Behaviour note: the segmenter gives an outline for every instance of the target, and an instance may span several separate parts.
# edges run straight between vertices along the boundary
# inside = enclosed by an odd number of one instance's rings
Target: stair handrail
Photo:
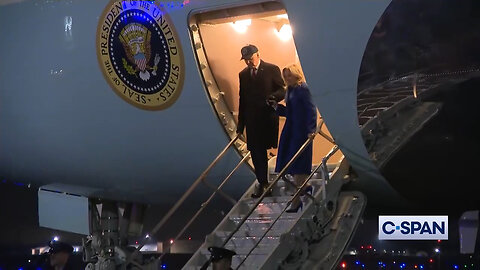
[[[369,109],[382,102],[386,102],[384,101],[387,100],[392,97],[398,95],[398,93],[396,92],[392,92],[392,93],[385,96],[379,99],[374,102],[367,105],[362,111],[358,113],[358,116],[359,118],[363,116],[368,110]],[[408,97],[405,97],[400,100],[402,100]]]
[[[228,181],[236,170],[250,157],[250,152],[248,152],[238,163],[234,169],[226,176],[222,182],[217,188],[204,203],[203,202],[200,208],[192,217],[187,223],[173,239],[173,243],[170,247],[177,241],[196,219],[203,211],[206,208],[213,198]],[[163,252],[161,256],[160,255],[158,259],[159,261],[165,256],[166,252]]]
[[[230,140],[230,141],[222,150],[203,172],[199,176],[182,196],[159,222],[155,226],[150,233],[152,235],[156,234],[161,227],[165,225],[165,224],[187,198],[196,188],[203,181],[210,171],[216,164],[225,154],[227,151],[235,142],[240,136],[242,134],[236,134],[236,136]],[[131,254],[126,261],[126,265],[130,264],[136,255],[145,244],[145,239],[140,244]],[[217,192],[219,189],[217,187]],[[243,161],[245,158],[241,160]]]
[[[317,134],[319,134],[326,139],[336,145],[334,142],[334,140],[324,133],[321,129],[324,123],[322,118],[321,121],[317,126],[315,133],[310,134],[308,138],[299,149],[291,159],[278,174],[275,179],[271,182],[267,188],[259,198],[255,204],[242,219],[236,226],[236,228],[229,234],[220,247],[224,247],[233,236],[240,228],[250,216],[267,195],[268,191],[272,189],[272,187],[276,185],[280,178],[281,178],[285,175],[287,170],[296,160],[303,152],[310,143],[312,143]],[[211,256],[202,266],[200,269],[207,269],[212,261]],[[301,189],[298,189],[297,192],[298,194]],[[306,184],[307,182],[303,183]]]
[[[320,134],[322,137],[334,145],[334,146],[327,155],[323,158],[321,163],[320,164],[316,166],[314,170],[312,170],[311,174],[305,181],[309,181],[318,170],[323,163],[325,167],[322,167],[322,173],[323,179],[328,180],[328,173],[327,162],[329,158],[335,154],[338,149],[338,144],[337,146],[333,138],[329,137],[327,134],[322,131],[322,129],[324,122],[322,117],[319,124],[318,122],[316,133]],[[298,189],[297,185],[285,178],[283,178],[285,182],[293,187],[297,190]],[[307,193],[306,196],[313,200],[314,200],[313,194],[311,195]],[[325,181],[324,183],[323,181],[323,185],[322,187],[324,188]],[[325,197],[325,192],[323,193],[324,197]]]

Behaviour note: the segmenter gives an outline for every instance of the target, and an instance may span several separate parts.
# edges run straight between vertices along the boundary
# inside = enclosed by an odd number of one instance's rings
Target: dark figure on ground
[[[233,251],[224,248],[214,247],[210,247],[207,249],[211,252],[212,270],[231,270],[232,258],[232,257],[237,254]]]
[[[51,241],[48,245],[50,249],[45,255],[44,259],[39,266],[43,269],[54,270],[77,270],[84,269],[84,266],[77,262],[74,258],[73,254],[72,254],[74,250],[73,246],[65,242],[59,241]]]

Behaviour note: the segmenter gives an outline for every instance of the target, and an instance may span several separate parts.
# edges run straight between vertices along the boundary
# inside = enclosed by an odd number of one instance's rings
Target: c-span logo
[[[379,216],[379,223],[378,227],[379,231],[379,239],[382,240],[448,240],[448,216]]]
[[[130,103],[143,109],[153,110],[166,108],[174,103],[179,96],[182,89],[184,77],[184,64],[180,41],[176,33],[172,22],[162,8],[151,1],[113,1],[108,4],[103,13],[98,25],[96,46],[99,63],[102,71],[107,81],[117,94]]]

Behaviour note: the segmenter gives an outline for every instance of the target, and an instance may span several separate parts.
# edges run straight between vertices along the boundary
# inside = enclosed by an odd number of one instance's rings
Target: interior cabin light
[[[241,33],[245,33],[250,25],[251,25],[251,19],[245,19],[247,20],[242,20],[236,21],[232,23],[231,24],[234,29],[238,32]]]
[[[278,28],[274,30],[278,37],[283,41],[287,41],[292,38],[292,30],[290,25],[288,24],[282,24],[278,30]]]

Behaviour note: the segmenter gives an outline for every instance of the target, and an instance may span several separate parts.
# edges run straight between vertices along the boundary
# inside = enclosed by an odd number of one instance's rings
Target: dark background
[[[480,39],[480,1],[472,0],[393,0],[379,20],[373,31],[366,48],[360,71],[358,92],[362,92],[366,88],[386,80],[414,73],[429,73],[454,71],[478,66],[480,62],[480,53],[479,49]]]

